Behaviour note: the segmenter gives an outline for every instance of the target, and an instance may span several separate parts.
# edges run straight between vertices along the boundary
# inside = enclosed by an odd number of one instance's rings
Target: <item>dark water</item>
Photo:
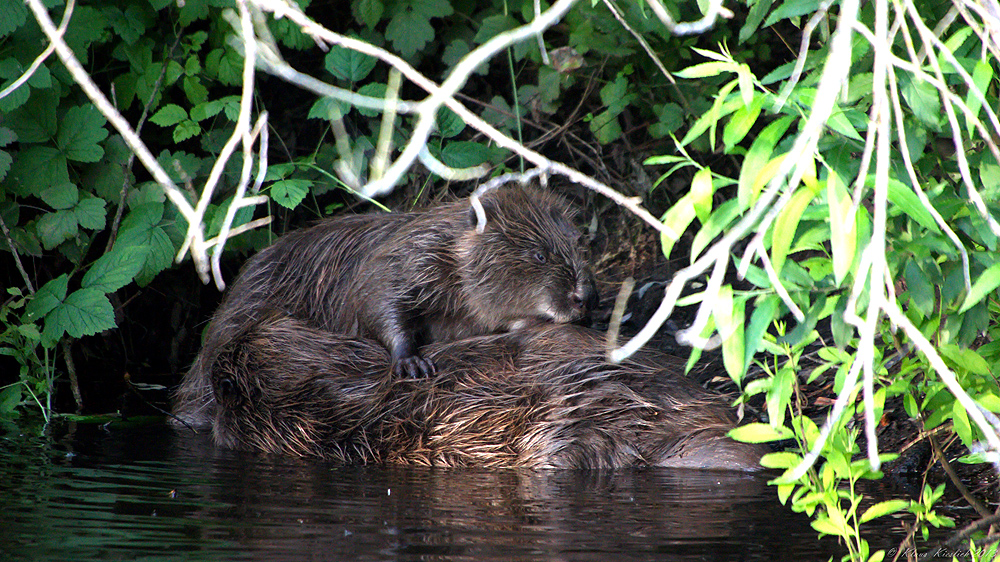
[[[400,467],[344,467],[323,463],[223,451],[213,448],[205,436],[176,433],[164,427],[108,430],[83,426],[62,431],[63,438],[44,440],[8,436],[0,441],[0,560],[200,560],[601,560],[725,561],[823,560],[843,554],[834,540],[819,541],[805,518],[779,505],[764,476],[734,473],[655,469],[610,472],[435,469]]]

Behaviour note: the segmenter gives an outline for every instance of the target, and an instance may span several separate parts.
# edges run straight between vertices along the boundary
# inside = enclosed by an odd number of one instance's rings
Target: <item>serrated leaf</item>
[[[345,114],[349,111],[351,106],[349,106],[331,98],[319,98],[311,107],[306,118],[313,119],[321,119],[335,121],[342,119]]]
[[[358,93],[366,96],[383,99],[385,98],[387,90],[386,84],[376,82],[367,84],[359,89]],[[374,117],[378,116],[380,112],[378,110],[359,107],[356,108],[358,112],[367,117]]]
[[[94,105],[70,107],[60,122],[56,143],[67,159],[80,162],[98,162],[105,152],[99,143],[107,138],[109,133],[104,127],[106,119]]]
[[[56,210],[65,210],[73,207],[79,202],[79,189],[72,183],[66,182],[49,186],[40,192],[39,196],[43,201]]]
[[[61,210],[42,215],[37,222],[36,230],[43,247],[47,250],[53,249],[65,241],[75,237],[78,233],[78,223],[72,210]]]
[[[992,265],[983,272],[975,281],[972,285],[971,289],[959,311],[960,314],[964,313],[983,300],[988,295],[1000,286],[1000,261]]]
[[[174,104],[169,104],[164,106],[159,110],[149,119],[153,123],[165,127],[173,126],[188,118],[187,111],[178,105]]]
[[[748,443],[764,443],[783,440],[791,438],[795,435],[792,431],[782,426],[776,428],[767,423],[749,423],[729,431],[727,435],[735,440]]]
[[[904,269],[904,278],[906,282],[907,289],[911,299],[911,303],[925,318],[930,316],[933,312],[935,304],[934,289],[926,274],[919,266],[914,259],[908,260]]]
[[[51,186],[69,182],[69,177],[66,157],[57,149],[46,146],[32,146],[19,152],[18,157],[12,164],[8,184],[16,194],[23,196],[38,194]]]
[[[17,135],[20,143],[40,143],[49,141],[55,137],[58,129],[57,107],[59,106],[59,96],[54,90],[33,91],[31,95],[32,102],[20,108],[5,115],[4,124],[9,126]],[[13,108],[5,108],[5,112]]]
[[[409,4],[415,12],[429,19],[433,17],[445,17],[450,15],[455,12],[449,0],[410,0]]]
[[[0,150],[0,182],[3,181],[10,170],[13,160],[12,156],[7,152],[3,150]]]
[[[441,151],[441,161],[448,166],[455,168],[467,168],[477,166],[487,161],[489,152],[487,147],[479,143],[467,141],[458,141],[448,143]]]
[[[465,122],[453,111],[445,107],[438,111],[436,122],[437,130],[437,134],[444,138],[450,138],[459,134],[466,126]]]
[[[119,236],[115,246],[145,246],[147,250],[144,254],[145,258],[139,273],[134,277],[138,285],[145,286],[157,274],[171,265],[175,250],[167,234],[159,224],[163,216],[164,204],[157,202],[143,204],[133,208],[123,221],[119,230]]]
[[[173,132],[173,139],[175,143],[180,143],[201,133],[201,126],[196,122],[189,119],[183,121],[176,126]]]
[[[24,320],[27,322],[34,322],[42,318],[58,305],[65,299],[67,292],[69,278],[68,274],[64,274],[51,280],[41,287],[27,304],[25,308],[25,313]]]
[[[473,40],[475,43],[480,44],[484,43],[498,34],[508,31],[517,27],[518,23],[511,15],[500,15],[488,16],[483,19],[478,31]]]
[[[396,51],[404,58],[409,58],[425,47],[434,37],[434,31],[427,17],[420,15],[409,9],[403,9],[392,18],[386,28],[385,35],[386,40],[391,42]]]
[[[28,11],[24,2],[20,0],[0,0],[0,38],[4,37],[11,34],[25,23]]]
[[[116,244],[112,250],[95,261],[90,267],[80,283],[83,288],[91,288],[107,293],[113,292],[127,285],[139,272],[144,262],[146,248],[141,246],[124,246]]]
[[[91,230],[104,230],[106,221],[106,203],[103,199],[95,197],[90,197],[80,201],[73,211],[79,226]]]
[[[384,3],[380,0],[361,0],[353,5],[355,18],[361,23],[365,25],[370,29],[374,28],[380,20],[384,12]]]
[[[288,179],[278,181],[271,185],[270,194],[272,200],[284,207],[290,209],[297,207],[308,193],[309,189],[313,184],[312,180],[296,179]]]
[[[182,82],[182,87],[188,100],[193,104],[202,104],[207,102],[209,93],[207,88],[203,85],[197,76],[185,76]]]
[[[75,338],[93,334],[116,327],[113,308],[107,297],[100,291],[88,288],[84,288],[76,291],[69,295],[65,301],[51,311],[45,318],[45,327],[42,334],[42,343],[47,347],[53,347],[64,333]]]
[[[198,104],[191,108],[190,115],[192,120],[197,121],[201,121],[216,116],[223,108],[223,103],[218,100],[214,100]]]
[[[960,347],[954,344],[943,344],[938,347],[939,352],[954,364],[972,373],[980,375],[988,375],[992,373],[988,363],[974,350]]]
[[[369,55],[338,45],[331,47],[324,60],[325,69],[338,78],[353,83],[360,82],[375,68],[376,59]]]

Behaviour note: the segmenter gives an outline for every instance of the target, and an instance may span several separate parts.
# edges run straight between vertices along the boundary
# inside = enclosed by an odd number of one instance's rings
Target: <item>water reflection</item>
[[[776,503],[763,475],[660,469],[616,472],[440,469],[334,466],[316,461],[268,457],[214,449],[206,436],[181,435],[164,428],[104,431],[82,427],[53,443],[9,437],[0,442],[0,546],[4,559],[21,560],[701,560],[824,560],[839,552],[834,541],[819,542],[807,522]]]

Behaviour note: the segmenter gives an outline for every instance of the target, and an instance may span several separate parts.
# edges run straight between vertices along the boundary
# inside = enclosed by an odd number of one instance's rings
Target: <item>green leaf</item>
[[[33,322],[37,321],[46,315],[66,298],[69,277],[68,274],[64,274],[48,282],[39,289],[25,307],[24,322]]]
[[[79,189],[72,183],[66,182],[49,186],[39,192],[39,197],[46,203],[57,210],[65,210],[73,207],[79,202]]]
[[[476,142],[466,141],[457,141],[448,143],[442,150],[440,157],[442,162],[451,167],[458,168],[467,168],[477,166],[484,163],[488,160],[489,150],[486,146]]]
[[[796,466],[803,460],[801,455],[791,452],[780,452],[770,453],[763,456],[760,461],[762,467],[775,469],[788,469]]]
[[[774,270],[780,274],[788,251],[794,238],[801,217],[805,209],[815,197],[816,193],[812,187],[802,186],[796,192],[781,211],[774,223],[771,246],[771,259]]]
[[[739,200],[731,199],[722,203],[708,218],[695,236],[691,244],[690,253],[692,262],[700,256],[702,252],[721,232],[729,227],[733,222],[745,209],[739,206]]]
[[[380,0],[360,0],[359,2],[353,3],[353,7],[355,18],[361,23],[372,29],[378,24],[384,12],[384,3]]]
[[[191,108],[190,115],[191,119],[199,122],[209,118],[213,117],[222,111],[224,104],[219,100],[213,100],[198,104]]]
[[[201,133],[201,126],[196,122],[189,119],[183,121],[177,125],[173,132],[173,139],[175,143],[179,143],[196,136]]]
[[[157,274],[171,265],[175,250],[168,236],[159,223],[163,216],[164,204],[159,202],[152,202],[140,205],[132,209],[123,221],[119,230],[119,236],[115,246],[127,246],[146,247],[145,258],[141,268],[135,279],[140,286],[145,286]]]
[[[696,215],[699,221],[703,224],[707,222],[711,214],[714,191],[711,169],[708,166],[698,171],[692,180],[691,188],[689,194]]]
[[[449,0],[409,0],[409,4],[415,12],[422,15],[428,19],[435,17],[446,17],[455,12]]]
[[[936,234],[940,234],[941,232],[933,217],[910,187],[896,180],[890,179],[888,183],[888,191],[887,196],[890,202],[900,211],[917,222],[924,227]],[[873,178],[869,178],[868,183],[873,184]]]
[[[108,131],[103,127],[107,119],[92,105],[70,107],[60,123],[56,143],[67,159],[80,162],[98,162],[105,152],[99,143],[108,137]]]
[[[851,534],[849,530],[844,526],[838,526],[826,516],[819,515],[818,517],[811,522],[811,526],[817,531],[822,534],[826,534],[848,538]]]
[[[45,327],[42,334],[42,343],[47,347],[53,347],[62,336],[64,332],[75,338],[93,334],[116,327],[113,308],[110,302],[103,292],[88,288],[82,288],[69,295],[65,301],[51,311],[45,318]]]
[[[763,24],[764,27],[768,27],[781,20],[813,13],[817,10],[820,4],[820,0],[787,0],[781,4],[778,8],[772,11]]]
[[[905,78],[900,80],[902,83],[901,92],[906,103],[913,111],[914,115],[922,122],[928,125],[934,130],[938,130],[942,115],[939,93],[935,87],[927,82],[908,74],[904,74]]]
[[[956,400],[952,406],[952,410],[953,428],[956,434],[962,439],[963,443],[970,445],[974,442],[972,430],[967,413],[964,407]]]
[[[745,158],[740,172],[738,186],[738,198],[741,207],[748,208],[753,201],[753,192],[752,188],[755,184],[760,173],[766,166],[770,160],[775,147],[793,121],[793,117],[785,116],[774,121],[762,130],[752,144]]]
[[[988,268],[976,279],[959,312],[961,314],[966,312],[981,301],[1000,286],[1000,261],[992,265]]]
[[[783,426],[775,428],[769,424],[763,423],[749,423],[729,431],[727,435],[735,440],[748,443],[763,443],[783,440],[792,438],[794,434],[791,430]]]
[[[727,153],[732,151],[733,147],[744,139],[758,119],[765,100],[765,96],[755,96],[753,100],[749,106],[745,106],[735,111],[723,130],[723,142]]]
[[[0,0],[0,39],[11,34],[25,23],[28,11],[24,2],[20,0]]]
[[[966,114],[966,127],[970,136],[976,135],[974,120],[979,115],[982,105],[981,99],[990,99],[985,97],[988,91],[989,85],[993,78],[993,70],[991,64],[986,60],[978,60],[973,70],[972,76],[974,88],[970,87],[965,100],[966,104],[971,112]]]
[[[716,76],[725,72],[737,73],[739,67],[738,63],[726,61],[727,62],[709,62],[693,65],[674,73],[675,76],[687,79],[696,79]]]
[[[740,43],[746,42],[759,28],[764,18],[769,12],[772,5],[772,0],[758,0],[752,3],[744,24],[739,33],[739,39]]]
[[[795,375],[792,370],[786,368],[777,370],[773,378],[771,389],[768,393],[766,407],[771,425],[782,425],[790,402],[791,396],[794,390],[795,381],[794,379]]]
[[[309,189],[313,184],[312,180],[298,179],[287,179],[278,181],[271,185],[270,196],[275,202],[284,207],[290,209],[297,207],[308,193]]]
[[[78,233],[78,222],[72,210],[61,210],[42,215],[37,222],[36,230],[40,240],[46,250],[50,250],[58,246],[65,241],[75,237]]]
[[[387,89],[387,85],[383,83],[373,82],[359,88],[358,92],[359,94],[371,97],[384,99],[386,97]],[[381,113],[377,110],[357,107],[358,112],[367,117],[376,117]]]
[[[25,105],[17,110],[5,115],[5,125],[9,125],[16,134],[21,143],[43,143],[55,138],[58,128],[57,108],[59,104],[59,95],[54,91],[44,91],[32,92],[31,97],[32,103]],[[13,108],[4,109],[5,112]]]
[[[830,240],[835,284],[840,285],[849,273],[857,251],[857,211],[853,206],[851,197],[839,176],[834,170],[828,168],[828,175],[826,187],[831,235]]]
[[[165,127],[173,126],[188,118],[187,111],[178,105],[174,104],[169,104],[164,106],[153,115],[149,120],[155,124]]]
[[[779,305],[780,298],[775,295],[769,295],[758,302],[753,311],[750,322],[745,332],[745,345],[744,368],[748,367],[751,363],[754,354],[760,349],[763,337],[771,323],[776,316]]]
[[[353,83],[360,82],[373,70],[376,64],[376,59],[369,55],[336,44],[325,57],[324,62],[325,69],[338,78]]]
[[[680,238],[691,222],[695,217],[695,211],[693,202],[689,194],[683,197],[674,204],[663,216],[662,221],[672,232],[661,232],[660,236],[661,246],[665,257],[669,258],[673,246]]]
[[[88,270],[81,281],[81,287],[99,290],[105,293],[114,292],[128,284],[139,272],[142,267],[147,249],[140,246],[124,246],[116,244],[112,250],[95,261]]]
[[[396,51],[404,58],[410,58],[427,45],[434,37],[434,31],[427,17],[416,13],[410,9],[403,9],[392,18],[386,28],[385,35],[386,40],[391,42]]]
[[[954,364],[974,374],[981,375],[988,375],[992,374],[989,364],[976,351],[972,349],[960,347],[954,344],[941,344],[938,349],[939,352]]]
[[[437,130],[437,134],[443,138],[451,138],[459,134],[466,127],[466,123],[453,111],[443,106],[438,112],[436,122]]]
[[[80,227],[92,230],[102,230],[105,228],[106,216],[106,203],[103,199],[95,197],[89,197],[80,201],[78,205],[74,208],[73,212]]]
[[[342,103],[334,99],[324,97],[317,100],[311,107],[306,118],[313,119],[322,119],[332,121],[337,121],[343,118],[349,111],[351,106]]]
[[[745,355],[745,345],[744,334],[746,297],[733,298],[731,285],[724,285],[716,297],[713,309],[713,314],[719,335],[722,340],[722,350],[724,365],[727,372],[738,385],[747,367],[744,363]]]
[[[904,277],[911,300],[912,305],[916,307],[925,318],[930,317],[933,312],[935,304],[934,289],[926,274],[918,265],[914,259],[908,259],[904,271]]]
[[[493,15],[483,19],[479,29],[473,40],[476,44],[483,44],[498,34],[508,31],[517,27],[518,23],[514,18],[509,15]]]
[[[68,166],[66,158],[59,150],[46,146],[31,146],[18,154],[18,158],[14,160],[7,185],[11,187],[16,194],[24,196],[38,194],[54,185],[68,183],[69,179]]]

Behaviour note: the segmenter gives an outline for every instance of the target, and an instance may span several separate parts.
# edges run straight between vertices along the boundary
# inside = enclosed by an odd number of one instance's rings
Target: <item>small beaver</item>
[[[414,376],[433,375],[434,365],[417,354],[418,345],[507,330],[538,318],[560,323],[578,320],[598,303],[595,282],[579,243],[581,235],[572,222],[573,210],[561,197],[538,189],[518,186],[492,190],[480,197],[487,219],[484,232],[477,232],[477,215],[467,199],[417,212],[355,215],[335,218],[284,236],[247,262],[214,316],[206,334],[203,349],[191,370],[205,372],[217,348],[270,310],[306,320],[310,325],[330,332],[374,338],[390,350],[396,374]]]
[[[396,463],[441,466],[564,468],[617,468],[642,465],[749,470],[758,468],[761,447],[734,442],[724,435],[736,425],[726,402],[683,377],[683,360],[652,353],[621,364],[609,364],[604,358],[601,334],[579,326],[538,323],[516,331],[427,346],[423,351],[441,367],[434,376],[422,379],[385,378],[391,356],[375,341],[318,330],[298,320],[285,317],[261,320],[221,348],[208,380],[199,381],[208,403],[202,412],[212,416],[214,440],[224,447],[324,458],[351,463]],[[175,414],[189,420],[195,402],[177,403]]]

